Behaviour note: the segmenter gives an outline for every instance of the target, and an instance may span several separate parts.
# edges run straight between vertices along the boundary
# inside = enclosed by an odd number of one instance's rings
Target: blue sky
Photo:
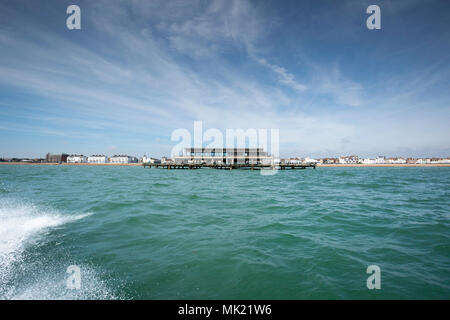
[[[42,1],[0,0],[0,157],[43,157],[48,152],[99,154],[168,155],[176,143],[170,140],[172,131],[179,128],[193,129],[193,120],[202,120],[204,128],[280,129],[280,156],[337,156],[346,154],[400,156],[450,156],[450,3],[446,1],[396,0],[347,1],[323,0],[299,1],[133,1]],[[66,25],[66,7],[75,3],[81,7],[82,30],[67,30]],[[367,30],[365,9],[373,3],[381,7],[381,30]]]

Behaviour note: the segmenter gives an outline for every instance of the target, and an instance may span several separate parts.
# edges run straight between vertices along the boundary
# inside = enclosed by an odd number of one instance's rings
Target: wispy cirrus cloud
[[[300,91],[305,91],[307,88],[307,86],[299,83],[296,81],[294,75],[290,73],[284,68],[277,65],[268,63],[265,59],[257,59],[257,61],[262,65],[268,68],[277,74],[279,82],[295,90]]]

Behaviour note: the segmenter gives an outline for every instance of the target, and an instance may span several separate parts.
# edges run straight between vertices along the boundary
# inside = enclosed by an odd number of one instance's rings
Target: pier
[[[163,163],[165,164],[157,163],[143,163],[143,168],[151,168],[151,167],[167,169],[195,169],[208,168],[229,170],[236,169],[245,169],[254,170],[267,169],[290,170],[297,169],[316,168],[316,164],[313,163],[309,164],[279,164],[275,165],[269,164],[187,164]]]

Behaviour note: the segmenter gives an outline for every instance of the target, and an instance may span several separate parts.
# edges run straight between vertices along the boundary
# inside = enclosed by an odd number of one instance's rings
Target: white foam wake
[[[45,238],[46,233],[55,228],[63,225],[83,218],[91,214],[64,215],[57,211],[48,208],[44,209],[35,205],[14,200],[0,199],[0,299],[10,299],[17,296],[14,274],[20,269],[25,269],[23,254],[27,247],[34,245]],[[52,294],[54,287],[61,285],[58,283],[50,283],[47,278],[45,281],[36,281],[29,287],[19,294],[19,298],[32,298],[36,299],[40,297],[32,294],[43,294],[40,298],[44,298],[56,297]]]
[[[83,214],[71,216],[64,216],[56,211],[48,209],[43,210],[34,205],[11,200],[0,200],[0,267],[4,268],[12,264],[27,244],[31,244],[38,239],[38,237],[52,228],[81,219],[90,214]]]
[[[77,299],[86,300],[105,300],[118,299],[120,298],[111,293],[109,281],[102,280],[99,276],[98,270],[88,265],[79,265],[82,276],[80,289],[76,290],[67,289],[66,278],[67,274],[64,273],[67,264],[63,263],[57,263],[44,273],[40,273],[31,278],[26,280],[26,283],[12,289],[6,299],[15,300],[73,300]]]

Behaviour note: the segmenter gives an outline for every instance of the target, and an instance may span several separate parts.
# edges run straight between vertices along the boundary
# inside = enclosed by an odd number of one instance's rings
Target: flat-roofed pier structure
[[[274,160],[274,157],[270,155],[261,148],[185,148],[183,155],[175,156],[173,160],[176,164],[195,164],[218,165],[248,165],[269,164],[273,164]]]

